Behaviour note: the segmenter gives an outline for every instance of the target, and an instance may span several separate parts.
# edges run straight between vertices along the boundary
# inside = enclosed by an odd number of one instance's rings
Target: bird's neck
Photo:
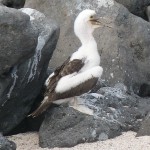
[[[87,34],[81,34],[83,35],[79,37],[81,38],[79,38],[81,42],[82,46],[81,45],[82,49],[84,47],[86,49],[96,50],[97,52],[97,44],[92,34],[93,33],[87,33],[89,34],[85,33]]]

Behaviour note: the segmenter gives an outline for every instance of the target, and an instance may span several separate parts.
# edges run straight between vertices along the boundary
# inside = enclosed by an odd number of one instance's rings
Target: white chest
[[[86,57],[85,61],[85,65],[84,66],[81,70],[80,72],[82,72],[92,68],[96,66],[99,66],[100,62],[100,56],[98,55],[92,56],[94,55],[87,57]]]
[[[82,72],[87,70],[96,66],[99,66],[100,64],[100,57],[98,52],[97,51],[89,52],[84,53],[86,52],[84,52],[78,51],[76,52],[72,55],[71,60],[76,59],[83,59],[85,63],[84,67],[79,71]]]

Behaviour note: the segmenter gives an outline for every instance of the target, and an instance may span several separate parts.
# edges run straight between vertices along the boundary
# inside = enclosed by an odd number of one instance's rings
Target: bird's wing
[[[48,96],[50,92],[51,93],[55,88],[57,84],[60,79],[61,78],[67,75],[71,74],[75,72],[79,72],[84,65],[84,60],[86,59],[75,59],[71,61],[70,60],[70,56],[62,65],[55,69],[57,70],[54,71],[54,75],[49,79],[49,81],[45,95],[46,97],[48,93]]]
[[[79,72],[80,70],[84,65],[84,60],[86,59],[75,59],[71,61],[70,60],[70,56],[63,64],[63,65],[57,68],[54,72],[54,74],[49,80],[48,86],[45,88],[47,88],[45,94],[44,99],[41,103],[41,104],[33,113],[28,116],[32,116],[35,117],[37,116],[43,112],[48,108],[52,101],[56,100],[55,93],[55,91],[54,91],[57,84],[60,78],[67,75],[71,74],[75,72]]]

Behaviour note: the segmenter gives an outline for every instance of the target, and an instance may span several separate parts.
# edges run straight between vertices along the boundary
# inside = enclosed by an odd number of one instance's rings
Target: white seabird
[[[97,44],[93,36],[93,32],[94,30],[102,25],[100,21],[96,18],[96,12],[93,10],[85,9],[87,10],[82,11],[77,17],[74,24],[74,32],[81,42],[81,46],[77,51],[73,53],[71,57],[70,57],[49,76],[45,83],[46,89],[45,96],[41,104],[31,115],[31,116],[35,117],[37,116],[46,110],[52,102],[62,99],[68,98],[81,95],[82,94],[87,92],[93,88],[97,82],[98,78],[100,78],[102,74],[103,70],[104,69],[100,66],[100,58],[97,47]]]

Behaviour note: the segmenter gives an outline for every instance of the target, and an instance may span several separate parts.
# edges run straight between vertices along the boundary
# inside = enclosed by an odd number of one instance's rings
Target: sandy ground
[[[74,150],[150,150],[150,136],[136,137],[135,138],[136,133],[130,131],[130,132],[123,133],[122,135],[115,138],[114,139],[110,139],[106,141],[101,141],[93,143],[90,143],[80,144],[74,147],[70,148],[57,148],[51,149],[45,148],[43,149],[38,147],[38,133],[28,133],[15,135],[8,137],[10,140],[14,141],[17,145],[17,150],[71,150],[69,149]]]

